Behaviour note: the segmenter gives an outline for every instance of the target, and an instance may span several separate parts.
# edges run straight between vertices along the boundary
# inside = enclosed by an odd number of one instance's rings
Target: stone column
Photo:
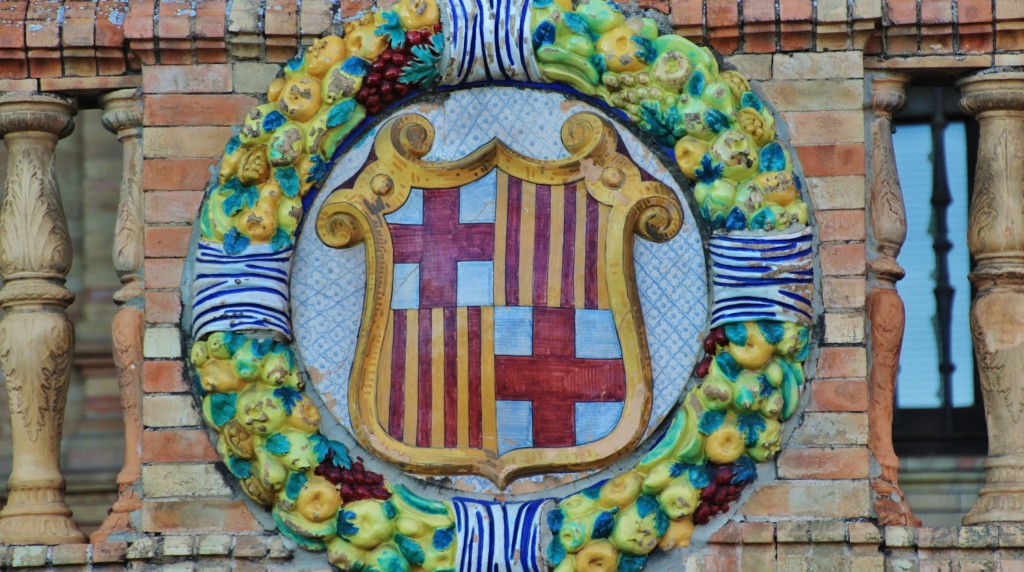
[[[123,147],[122,174],[113,252],[113,263],[123,285],[113,296],[118,308],[112,323],[112,336],[125,429],[125,450],[124,465],[117,478],[119,497],[101,526],[89,539],[94,543],[104,542],[111,533],[138,534],[130,519],[131,513],[142,508],[135,488],[140,476],[142,425],[141,415],[144,315],[142,268],[143,262],[143,202],[141,186],[142,170],[142,150],[141,139],[143,112],[140,89],[126,89],[105,94],[98,99],[104,110],[103,123],[108,130],[116,134]]]
[[[905,320],[904,304],[896,288],[896,282],[903,278],[905,272],[896,259],[906,238],[906,213],[895,160],[892,137],[892,114],[904,106],[910,77],[904,74],[877,74],[872,77],[871,109],[875,117],[871,125],[871,181],[868,205],[874,246],[869,264],[869,288],[867,310],[870,323],[869,420],[869,448],[881,467],[881,475],[871,482],[875,496],[874,509],[881,525],[920,526],[922,522],[912,514],[898,485],[898,460],[892,445],[892,428],[895,387],[903,339]]]
[[[85,536],[76,528],[64,500],[65,481],[60,468],[60,447],[74,340],[73,328],[64,310],[75,299],[64,283],[72,261],[71,245],[54,170],[54,152],[58,139],[71,133],[77,108],[73,100],[46,94],[0,96],[0,131],[8,148],[7,190],[0,211],[0,275],[4,280],[0,301],[4,314],[0,326],[0,364],[4,373],[12,422],[13,470],[8,481],[9,499],[0,514],[0,544],[53,544],[85,542]]]
[[[1024,521],[1024,189],[1024,72],[989,70],[962,79],[958,84],[962,92],[961,107],[981,124],[974,191],[969,213],[968,246],[977,264],[971,278],[977,292],[971,305],[971,327],[988,425],[989,451],[985,466],[985,482],[976,505],[964,519],[965,525],[1004,521]]]

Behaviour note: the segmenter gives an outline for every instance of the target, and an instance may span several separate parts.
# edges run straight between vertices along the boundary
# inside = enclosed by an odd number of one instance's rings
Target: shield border
[[[619,139],[614,126],[594,113],[582,112],[565,121],[560,135],[570,157],[549,162],[527,158],[494,138],[463,159],[433,163],[421,160],[433,146],[434,128],[426,118],[412,113],[392,119],[378,132],[373,145],[377,159],[364,167],[351,188],[334,189],[316,217],[316,228],[321,241],[334,248],[348,248],[363,243],[367,253],[367,279],[364,309],[349,387],[350,410],[357,439],[368,450],[408,471],[427,474],[479,474],[503,488],[517,477],[543,472],[584,470],[616,460],[637,446],[651,411],[652,374],[641,307],[637,294],[632,253],[634,233],[656,242],[668,241],[681,230],[685,215],[675,194],[658,181],[642,181],[639,168],[617,150]],[[411,446],[389,435],[378,413],[376,391],[390,307],[393,260],[390,229],[383,216],[403,206],[412,188],[452,188],[473,182],[495,168],[536,184],[563,185],[580,182],[594,199],[609,207],[604,261],[609,299],[621,343],[626,382],[623,416],[610,434],[592,443],[569,447],[517,449],[498,456],[496,450],[457,448],[440,449]]]

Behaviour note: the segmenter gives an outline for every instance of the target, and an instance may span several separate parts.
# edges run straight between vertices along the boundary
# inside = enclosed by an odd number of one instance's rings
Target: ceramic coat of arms
[[[202,206],[196,249],[183,285],[191,305],[190,353],[197,393],[223,461],[250,499],[270,508],[281,533],[346,570],[606,570],[671,569],[679,554],[651,555],[688,544],[694,528],[727,511],[781,444],[781,425],[797,408],[814,307],[813,235],[790,154],[778,140],[774,116],[739,73],[722,69],[712,53],[604,0],[516,0],[485,3],[402,0],[392,9],[347,23],[343,35],[322,38],[285,68],[230,142]]]

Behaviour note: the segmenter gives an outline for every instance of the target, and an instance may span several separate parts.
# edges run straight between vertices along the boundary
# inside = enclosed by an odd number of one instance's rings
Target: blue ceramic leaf
[[[551,566],[557,566],[566,558],[566,551],[560,540],[556,538],[551,541],[548,546],[547,559]]]
[[[600,492],[601,488],[606,481],[601,481],[579,492],[587,498],[593,500],[600,498]]]
[[[281,251],[291,246],[292,240],[289,234],[284,229],[278,228],[272,237],[270,242],[271,246],[275,252]]]
[[[351,117],[357,106],[357,102],[353,99],[346,99],[334,105],[328,113],[327,127],[332,128],[346,123]]]
[[[266,356],[270,352],[273,347],[275,342],[272,338],[263,338],[261,339],[256,339],[252,340],[252,349],[255,358],[260,359]]]
[[[672,478],[676,478],[683,474],[687,470],[688,466],[686,464],[678,463],[673,463],[670,468],[669,473]]]
[[[615,524],[614,513],[609,511],[600,514],[595,521],[592,532],[592,539],[600,539],[609,537],[611,534]]]
[[[411,564],[415,566],[419,566],[423,564],[425,560],[425,555],[423,549],[413,540],[401,534],[395,534],[394,540],[403,557]]]
[[[397,514],[397,511],[394,505],[391,501],[385,501],[381,506],[383,512],[385,516],[388,520],[392,520],[396,518]]]
[[[712,131],[716,133],[719,133],[728,129],[729,127],[729,119],[727,115],[717,109],[711,108],[706,110],[704,116],[705,122]]]
[[[760,385],[759,392],[759,397],[766,398],[770,396],[774,390],[774,388],[771,384],[767,376],[763,374],[758,374],[758,380]]]
[[[221,427],[235,416],[236,409],[237,393],[215,393],[210,396],[211,417],[214,423],[217,427]]]
[[[291,447],[289,440],[279,433],[276,433],[267,438],[265,443],[265,447],[267,451],[275,455],[280,456],[288,453]]]
[[[230,255],[236,255],[240,254],[246,250],[250,243],[250,239],[246,236],[242,235],[235,228],[231,228],[225,235],[223,240],[223,244],[225,252]]]
[[[738,485],[742,486],[754,481],[757,477],[757,471],[756,466],[750,458],[745,456],[741,456],[732,467],[733,475],[730,483],[734,485]]]
[[[295,472],[291,472],[285,486],[285,493],[288,498],[293,500],[297,498],[300,492],[307,482],[308,476],[303,472],[297,471]]]
[[[281,187],[284,194],[288,197],[294,197],[298,195],[300,188],[297,172],[294,168],[289,166],[275,169],[274,174],[276,180]]]
[[[233,355],[238,352],[241,348],[249,339],[244,334],[233,332],[228,332],[224,334],[225,345],[231,355]]]
[[[337,526],[338,535],[344,537],[350,537],[358,534],[360,529],[352,522],[357,516],[354,512],[346,510],[339,511]]]
[[[776,141],[772,141],[761,149],[759,159],[759,167],[761,172],[780,171],[786,170],[786,159],[784,151],[781,145]]]
[[[730,211],[725,220],[725,228],[729,230],[742,230],[746,228],[746,217],[742,210],[734,206]]]
[[[706,487],[710,484],[711,480],[707,466],[692,466],[688,472],[688,477],[692,486],[697,489],[701,489]]]
[[[759,435],[766,427],[766,422],[760,414],[756,414],[742,415],[738,417],[737,425],[739,429],[745,436],[745,440],[746,446],[751,447],[756,446]]]
[[[753,91],[747,91],[741,95],[741,106],[752,108],[759,112],[763,110],[763,104],[758,96]]]
[[[723,176],[724,166],[714,161],[710,154],[706,153],[701,158],[700,166],[695,169],[695,174],[700,182],[707,184],[711,184]]]
[[[735,396],[735,403],[739,408],[748,410],[754,407],[756,400],[754,394],[749,387],[744,386],[739,388]]]
[[[288,121],[283,114],[276,110],[274,110],[267,114],[262,121],[262,127],[264,131],[270,132],[276,130]]]
[[[229,456],[227,465],[230,471],[233,475],[240,479],[249,478],[252,474],[252,462],[233,456]]]
[[[652,64],[658,55],[653,43],[652,40],[640,35],[635,35],[631,38],[640,48],[634,55],[646,64]]]
[[[225,153],[229,155],[235,152],[239,148],[241,144],[239,136],[236,134],[230,139],[225,148]]]
[[[747,342],[747,326],[743,323],[731,323],[724,326],[725,335],[730,342],[738,346],[744,346]]]
[[[800,177],[796,175],[793,175],[793,180],[794,184],[798,191],[802,191],[803,190],[802,181]]]
[[[675,144],[674,131],[679,118],[676,116],[663,114],[658,103],[651,101],[645,101],[640,103],[640,115],[641,119],[640,126],[657,140],[661,145],[671,146]]]
[[[347,449],[342,443],[332,440],[327,440],[327,446],[332,454],[332,462],[334,466],[349,469],[351,468],[351,461]]]
[[[719,428],[723,424],[725,417],[724,412],[708,410],[701,415],[701,418],[698,423],[698,431],[702,434],[709,435]]]
[[[715,358],[715,361],[719,368],[730,380],[734,381],[741,371],[742,369],[733,356],[726,352],[718,354]]]
[[[532,35],[532,39],[534,50],[536,50],[545,45],[554,43],[556,35],[556,30],[555,25],[551,22],[546,20],[539,25],[534,31]]]
[[[406,39],[405,32],[398,16],[394,11],[389,11],[381,14],[385,22],[378,25],[374,33],[378,36],[387,36],[391,49],[399,49],[404,47]]]
[[[560,509],[555,509],[547,514],[547,524],[552,533],[556,535],[561,529],[562,524],[564,520],[564,512]]]
[[[314,453],[316,454],[318,463],[322,463],[326,457],[329,451],[326,443],[327,439],[321,435],[316,434],[309,437],[310,442],[313,446]]]
[[[693,72],[686,85],[686,93],[692,96],[699,97],[703,92],[706,81],[703,72],[699,70]]]
[[[341,69],[343,72],[356,77],[362,77],[366,75],[370,69],[371,63],[357,56],[352,56],[343,61]]]
[[[775,214],[771,208],[765,207],[754,213],[750,220],[750,229],[764,229],[766,230],[774,227],[776,218]]]
[[[553,3],[553,0],[533,0],[532,4],[536,8],[545,8],[549,6]]]
[[[622,554],[619,558],[617,572],[641,572],[647,563],[647,556],[632,555],[626,554]]]
[[[434,532],[432,543],[434,549],[440,551],[446,550],[451,545],[455,538],[455,527],[448,527],[446,528],[439,529]]]
[[[233,216],[243,208],[243,194],[236,192],[228,196],[222,203],[222,211],[227,216]]]
[[[591,63],[597,72],[598,75],[603,75],[607,70],[607,65],[605,55],[597,53],[590,58]]]
[[[289,60],[286,64],[287,70],[293,72],[299,69],[302,65],[303,57],[304,53],[300,52],[293,58]]]
[[[637,512],[640,518],[645,518],[656,511],[660,511],[660,506],[658,502],[654,497],[647,495],[642,495],[636,499]]]
[[[274,397],[280,399],[286,414],[290,415],[295,405],[301,401],[302,397],[300,393],[289,387],[282,387],[275,389],[273,393]]]

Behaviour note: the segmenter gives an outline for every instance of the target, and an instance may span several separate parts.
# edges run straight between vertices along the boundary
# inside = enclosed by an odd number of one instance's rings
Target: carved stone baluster
[[[881,475],[871,482],[875,495],[874,509],[882,525],[920,526],[922,522],[912,514],[898,485],[898,459],[893,449],[892,430],[894,396],[905,323],[904,305],[896,287],[896,282],[903,278],[905,272],[896,259],[906,238],[906,213],[895,160],[892,137],[892,114],[904,105],[910,77],[903,74],[878,74],[873,77],[871,105],[875,118],[871,126],[871,181],[869,201],[870,222],[876,247],[869,265],[869,290],[867,308],[870,325],[870,382],[869,446],[881,469]]]
[[[981,128],[973,197],[969,213],[968,245],[977,265],[970,278],[977,290],[971,308],[971,327],[988,425],[989,451],[985,466],[985,482],[976,505],[964,520],[964,524],[1006,521],[1024,521],[1024,352],[1024,154],[1024,72],[991,72],[971,75],[958,82],[962,92],[961,107],[976,118]]]
[[[110,513],[101,526],[89,539],[94,543],[103,542],[112,533],[138,533],[130,518],[131,513],[142,507],[134,487],[140,477],[142,422],[141,416],[143,343],[144,326],[142,265],[143,261],[143,203],[141,187],[142,157],[141,134],[143,116],[141,94],[137,88],[107,93],[99,99],[104,110],[103,124],[110,131],[116,134],[123,147],[122,177],[113,253],[114,266],[123,285],[113,296],[119,307],[112,324],[112,335],[125,429],[125,452],[124,465],[117,478],[119,493]]]
[[[12,421],[13,467],[8,483],[9,501],[0,514],[0,544],[53,544],[85,542],[85,536],[76,528],[64,499],[65,481],[60,468],[60,447],[74,340],[73,327],[64,310],[75,299],[64,283],[72,261],[71,244],[54,170],[55,150],[58,139],[71,133],[77,108],[73,100],[46,94],[21,95],[13,94],[0,97],[0,130],[8,149],[6,193],[0,212],[0,275],[4,280],[0,301],[5,314],[0,322],[0,363],[4,374]]]

